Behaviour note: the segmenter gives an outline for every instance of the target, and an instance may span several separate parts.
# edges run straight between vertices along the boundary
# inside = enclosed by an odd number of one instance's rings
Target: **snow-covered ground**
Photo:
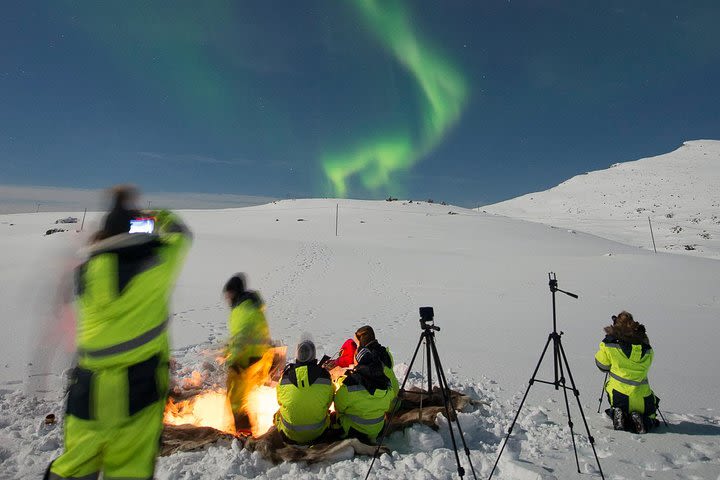
[[[664,155],[616,164],[607,169],[576,176],[547,191],[527,194],[501,203],[479,207],[481,211],[577,230],[648,249],[654,249],[648,216],[652,224],[657,251],[679,253],[720,259],[720,141],[699,140],[685,142],[680,148]]]
[[[418,306],[434,306],[440,331],[436,339],[451,385],[487,403],[487,407],[459,415],[479,478],[487,478],[498,448],[551,329],[551,301],[546,272],[557,272],[560,287],[580,295],[579,301],[562,295],[557,298],[559,327],[607,479],[716,479],[720,474],[720,376],[716,372],[720,309],[718,260],[648,251],[583,233],[447,206],[422,203],[337,200],[296,200],[240,209],[180,212],[197,236],[174,296],[172,331],[176,360],[188,372],[196,368],[207,373],[213,350],[224,339],[227,312],[219,291],[229,274],[247,271],[251,285],[265,297],[273,336],[291,345],[304,331],[313,333],[319,353],[331,353],[362,324],[373,324],[382,343],[392,347],[397,363],[408,362],[419,337]],[[83,240],[74,231],[42,236],[55,220],[78,212],[0,215],[0,350],[0,478],[38,478],[50,460],[61,452],[61,425],[43,426],[45,414],[62,412],[59,381],[70,355],[51,355],[51,346],[61,346],[58,321],[52,320],[54,287],[61,272],[71,267],[70,254]],[[592,358],[611,315],[625,308],[647,327],[656,355],[650,379],[671,428],[642,436],[613,431],[610,420],[596,413],[603,376],[597,371]],[[600,478],[576,408],[572,409],[577,434],[582,475],[577,475],[562,395],[548,385],[535,384],[500,465],[499,479]],[[272,465],[232,444],[160,459],[157,478],[305,478],[348,479],[364,475],[370,460],[361,458],[311,466],[300,464]],[[389,440],[397,452],[376,463],[375,478],[450,478],[457,473],[448,434],[417,426]],[[551,379],[550,357],[540,371],[545,379]],[[339,204],[339,236],[335,235],[335,204]]]

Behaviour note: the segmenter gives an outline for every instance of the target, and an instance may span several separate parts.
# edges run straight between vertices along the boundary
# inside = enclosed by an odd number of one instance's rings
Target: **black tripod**
[[[403,392],[421,345],[425,342],[428,374],[428,396],[432,396],[432,364],[434,360],[440,392],[442,396],[454,453],[456,458],[458,475],[462,478],[466,471],[461,465],[452,424],[454,420],[474,478],[477,479],[470,457],[470,451],[466,444],[462,430],[458,420],[457,413],[452,402],[450,391],[435,343],[435,331],[440,331],[440,327],[434,326],[434,312],[432,307],[420,307],[420,320],[422,332],[406,374],[400,387],[400,393]],[[365,478],[367,480],[389,429],[400,401],[399,393],[393,404],[390,415],[386,422],[380,437],[369,468]]]
[[[548,274],[550,290],[552,294],[553,330],[549,335],[539,360],[530,380],[514,419],[509,428],[503,444],[489,477],[491,479],[510,436],[532,385],[536,382],[553,385],[556,390],[562,388],[564,396],[566,408],[578,473],[580,473],[580,469],[571,416],[567,391],[571,390],[576,398],[578,406],[602,479],[604,480],[604,475],[595,449],[594,438],[591,434],[579,398],[579,391],[576,387],[561,340],[562,332],[558,333],[556,327],[556,310],[555,293],[560,292],[577,299],[578,295],[559,289],[555,273],[551,272]],[[537,380],[536,376],[551,341],[553,341],[554,381]],[[572,387],[566,386],[565,371],[567,372]]]

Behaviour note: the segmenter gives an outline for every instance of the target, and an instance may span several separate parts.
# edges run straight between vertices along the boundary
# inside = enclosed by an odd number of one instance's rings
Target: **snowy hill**
[[[675,255],[661,255],[594,236],[454,207],[423,203],[337,200],[297,200],[239,209],[179,212],[197,235],[173,299],[172,338],[175,358],[185,371],[205,371],[225,337],[227,313],[219,290],[228,276],[237,271],[248,272],[250,285],[264,295],[272,336],[292,345],[304,331],[313,333],[319,354],[331,353],[362,324],[374,325],[380,341],[392,348],[397,363],[408,362],[419,337],[418,306],[435,306],[438,348],[452,386],[488,404],[486,408],[459,415],[479,477],[487,478],[498,448],[551,328],[551,302],[546,272],[557,271],[560,287],[580,295],[579,300],[558,296],[558,323],[607,479],[657,478],[661,479],[718,478],[720,378],[711,366],[717,364],[720,271],[716,260]],[[72,265],[70,253],[82,244],[99,215],[89,215],[83,234],[70,231],[43,236],[56,220],[79,212],[0,215],[0,463],[0,478],[38,478],[62,445],[61,427],[41,424],[46,413],[62,413],[61,371],[69,365],[70,353],[53,355],[65,347],[53,300],[58,275]],[[613,431],[610,420],[596,413],[603,376],[595,368],[593,356],[610,316],[626,308],[646,325],[656,354],[650,380],[671,427],[645,436]],[[581,422],[575,418],[582,475],[577,474],[562,396],[547,385],[535,384],[500,465],[499,479],[599,478]],[[310,466],[297,464],[272,465],[238,447],[213,446],[205,451],[172,455],[159,461],[157,478],[353,478],[363,476],[370,462],[364,458]],[[452,478],[456,469],[447,432],[416,427],[392,436],[390,443],[398,452],[376,463],[375,478]],[[548,380],[552,370],[547,357],[541,372]],[[336,203],[339,207],[339,236],[335,235]]]
[[[480,207],[480,211],[577,230],[652,250],[653,246],[648,219],[650,217],[658,252],[669,252],[716,258],[720,258],[720,141],[700,140],[686,142],[678,149],[670,153],[640,160],[615,164],[608,169],[576,176],[547,191],[532,193],[500,203]]]

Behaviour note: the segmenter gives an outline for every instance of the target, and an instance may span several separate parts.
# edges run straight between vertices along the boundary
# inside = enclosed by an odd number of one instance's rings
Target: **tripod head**
[[[549,282],[549,286],[551,293],[560,292],[565,294],[578,300],[578,295],[562,290],[558,288],[558,283],[555,272],[549,272],[548,275]]]
[[[434,326],[434,312],[433,307],[419,307],[421,329],[427,332],[431,330],[440,331],[440,327]]]

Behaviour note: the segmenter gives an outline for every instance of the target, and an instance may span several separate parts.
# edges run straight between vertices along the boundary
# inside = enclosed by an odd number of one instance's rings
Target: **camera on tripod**
[[[421,329],[426,330],[431,329],[436,331],[440,331],[440,327],[434,326],[434,311],[433,307],[420,307],[419,309]]]

